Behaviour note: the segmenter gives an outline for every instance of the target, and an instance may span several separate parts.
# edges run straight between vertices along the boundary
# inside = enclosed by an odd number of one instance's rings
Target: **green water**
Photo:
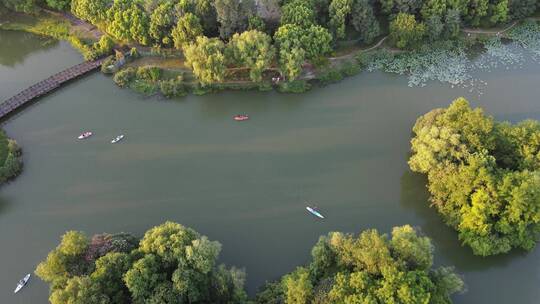
[[[365,73],[332,86],[299,95],[251,92],[232,92],[215,95],[191,96],[173,101],[145,98],[127,90],[118,89],[107,76],[96,73],[72,83],[40,100],[5,122],[2,127],[24,147],[24,174],[0,190],[0,303],[46,303],[48,287],[35,277],[24,291],[14,296],[12,292],[18,279],[32,270],[58,242],[60,235],[70,229],[83,230],[89,234],[124,231],[138,234],[167,220],[177,221],[222,242],[221,262],[246,268],[248,275],[247,287],[252,294],[264,281],[274,279],[308,261],[310,249],[320,235],[332,231],[357,232],[367,228],[376,228],[387,233],[395,225],[412,224],[434,240],[436,265],[454,265],[467,282],[468,292],[455,297],[455,303],[538,303],[540,296],[540,250],[512,253],[506,256],[483,258],[473,256],[469,249],[461,247],[454,232],[445,226],[428,204],[423,178],[408,172],[407,163],[411,128],[418,116],[436,107],[445,106],[456,97],[464,96],[499,119],[517,121],[527,118],[540,119],[540,65],[531,62],[518,70],[504,70],[478,75],[489,83],[483,96],[468,95],[468,91],[434,83],[424,88],[409,88],[404,77],[378,73]],[[5,99],[33,82],[81,61],[81,57],[65,43],[42,45],[36,37],[21,33],[0,32],[0,99]],[[305,200],[317,205],[328,218],[321,222],[305,212]],[[83,143],[74,139],[77,135],[88,128],[96,135]],[[243,123],[233,122],[232,115],[246,112],[252,119]],[[122,144],[112,145],[108,141],[119,133],[127,134]]]

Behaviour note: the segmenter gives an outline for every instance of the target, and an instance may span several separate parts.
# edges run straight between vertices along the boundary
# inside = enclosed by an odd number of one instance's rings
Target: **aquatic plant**
[[[536,60],[540,59],[540,24],[537,22],[529,20],[518,26],[514,28],[508,33],[508,37],[517,43],[518,43],[525,49],[529,51],[534,55]]]

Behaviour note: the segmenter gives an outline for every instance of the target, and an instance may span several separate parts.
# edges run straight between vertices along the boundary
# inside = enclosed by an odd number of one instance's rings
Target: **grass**
[[[75,48],[81,52],[87,59],[92,57],[92,50],[91,46],[95,41],[92,40],[78,31],[71,31],[71,24],[66,20],[60,17],[44,12],[42,12],[37,15],[29,15],[16,13],[6,14],[2,17],[2,21],[0,24],[0,29],[7,30],[24,31],[40,35],[52,37],[59,40],[67,40]]]

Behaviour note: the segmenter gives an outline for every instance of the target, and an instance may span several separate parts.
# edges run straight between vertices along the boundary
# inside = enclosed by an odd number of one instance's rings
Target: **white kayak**
[[[113,143],[113,144],[118,142],[122,140],[124,137],[123,133],[122,135],[120,135],[116,137],[112,140],[111,139],[111,143]]]
[[[31,275],[29,274],[27,274],[24,278],[19,281],[14,291],[14,293],[16,293],[20,291],[27,283],[29,280]]]
[[[309,207],[306,207],[307,211],[314,215],[322,219],[326,218],[325,217],[315,209],[311,207],[307,206]]]
[[[88,138],[93,135],[93,133],[88,131],[86,132],[85,132],[78,136],[78,140],[79,138],[80,140]]]

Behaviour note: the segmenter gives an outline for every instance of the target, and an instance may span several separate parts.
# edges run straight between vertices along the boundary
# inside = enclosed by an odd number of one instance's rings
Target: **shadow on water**
[[[2,48],[0,52],[0,65],[9,67],[13,67],[24,62],[27,57],[33,53],[47,50],[58,45],[59,41],[47,37],[26,33],[22,34],[16,31],[12,31],[0,30],[0,45],[9,45],[9,47]]]
[[[10,206],[9,202],[5,199],[6,198],[0,197],[0,216],[8,210]]]
[[[506,254],[488,257],[475,256],[469,247],[461,245],[456,231],[445,224],[442,219],[438,214],[435,208],[430,207],[429,197],[429,193],[426,187],[427,179],[424,175],[415,173],[407,169],[401,177],[401,205],[408,209],[413,210],[423,223],[420,230],[426,235],[432,239],[436,249],[436,254],[457,267],[460,272],[465,271],[479,271],[502,266],[509,264],[513,260],[525,256],[527,252],[516,250]]]

